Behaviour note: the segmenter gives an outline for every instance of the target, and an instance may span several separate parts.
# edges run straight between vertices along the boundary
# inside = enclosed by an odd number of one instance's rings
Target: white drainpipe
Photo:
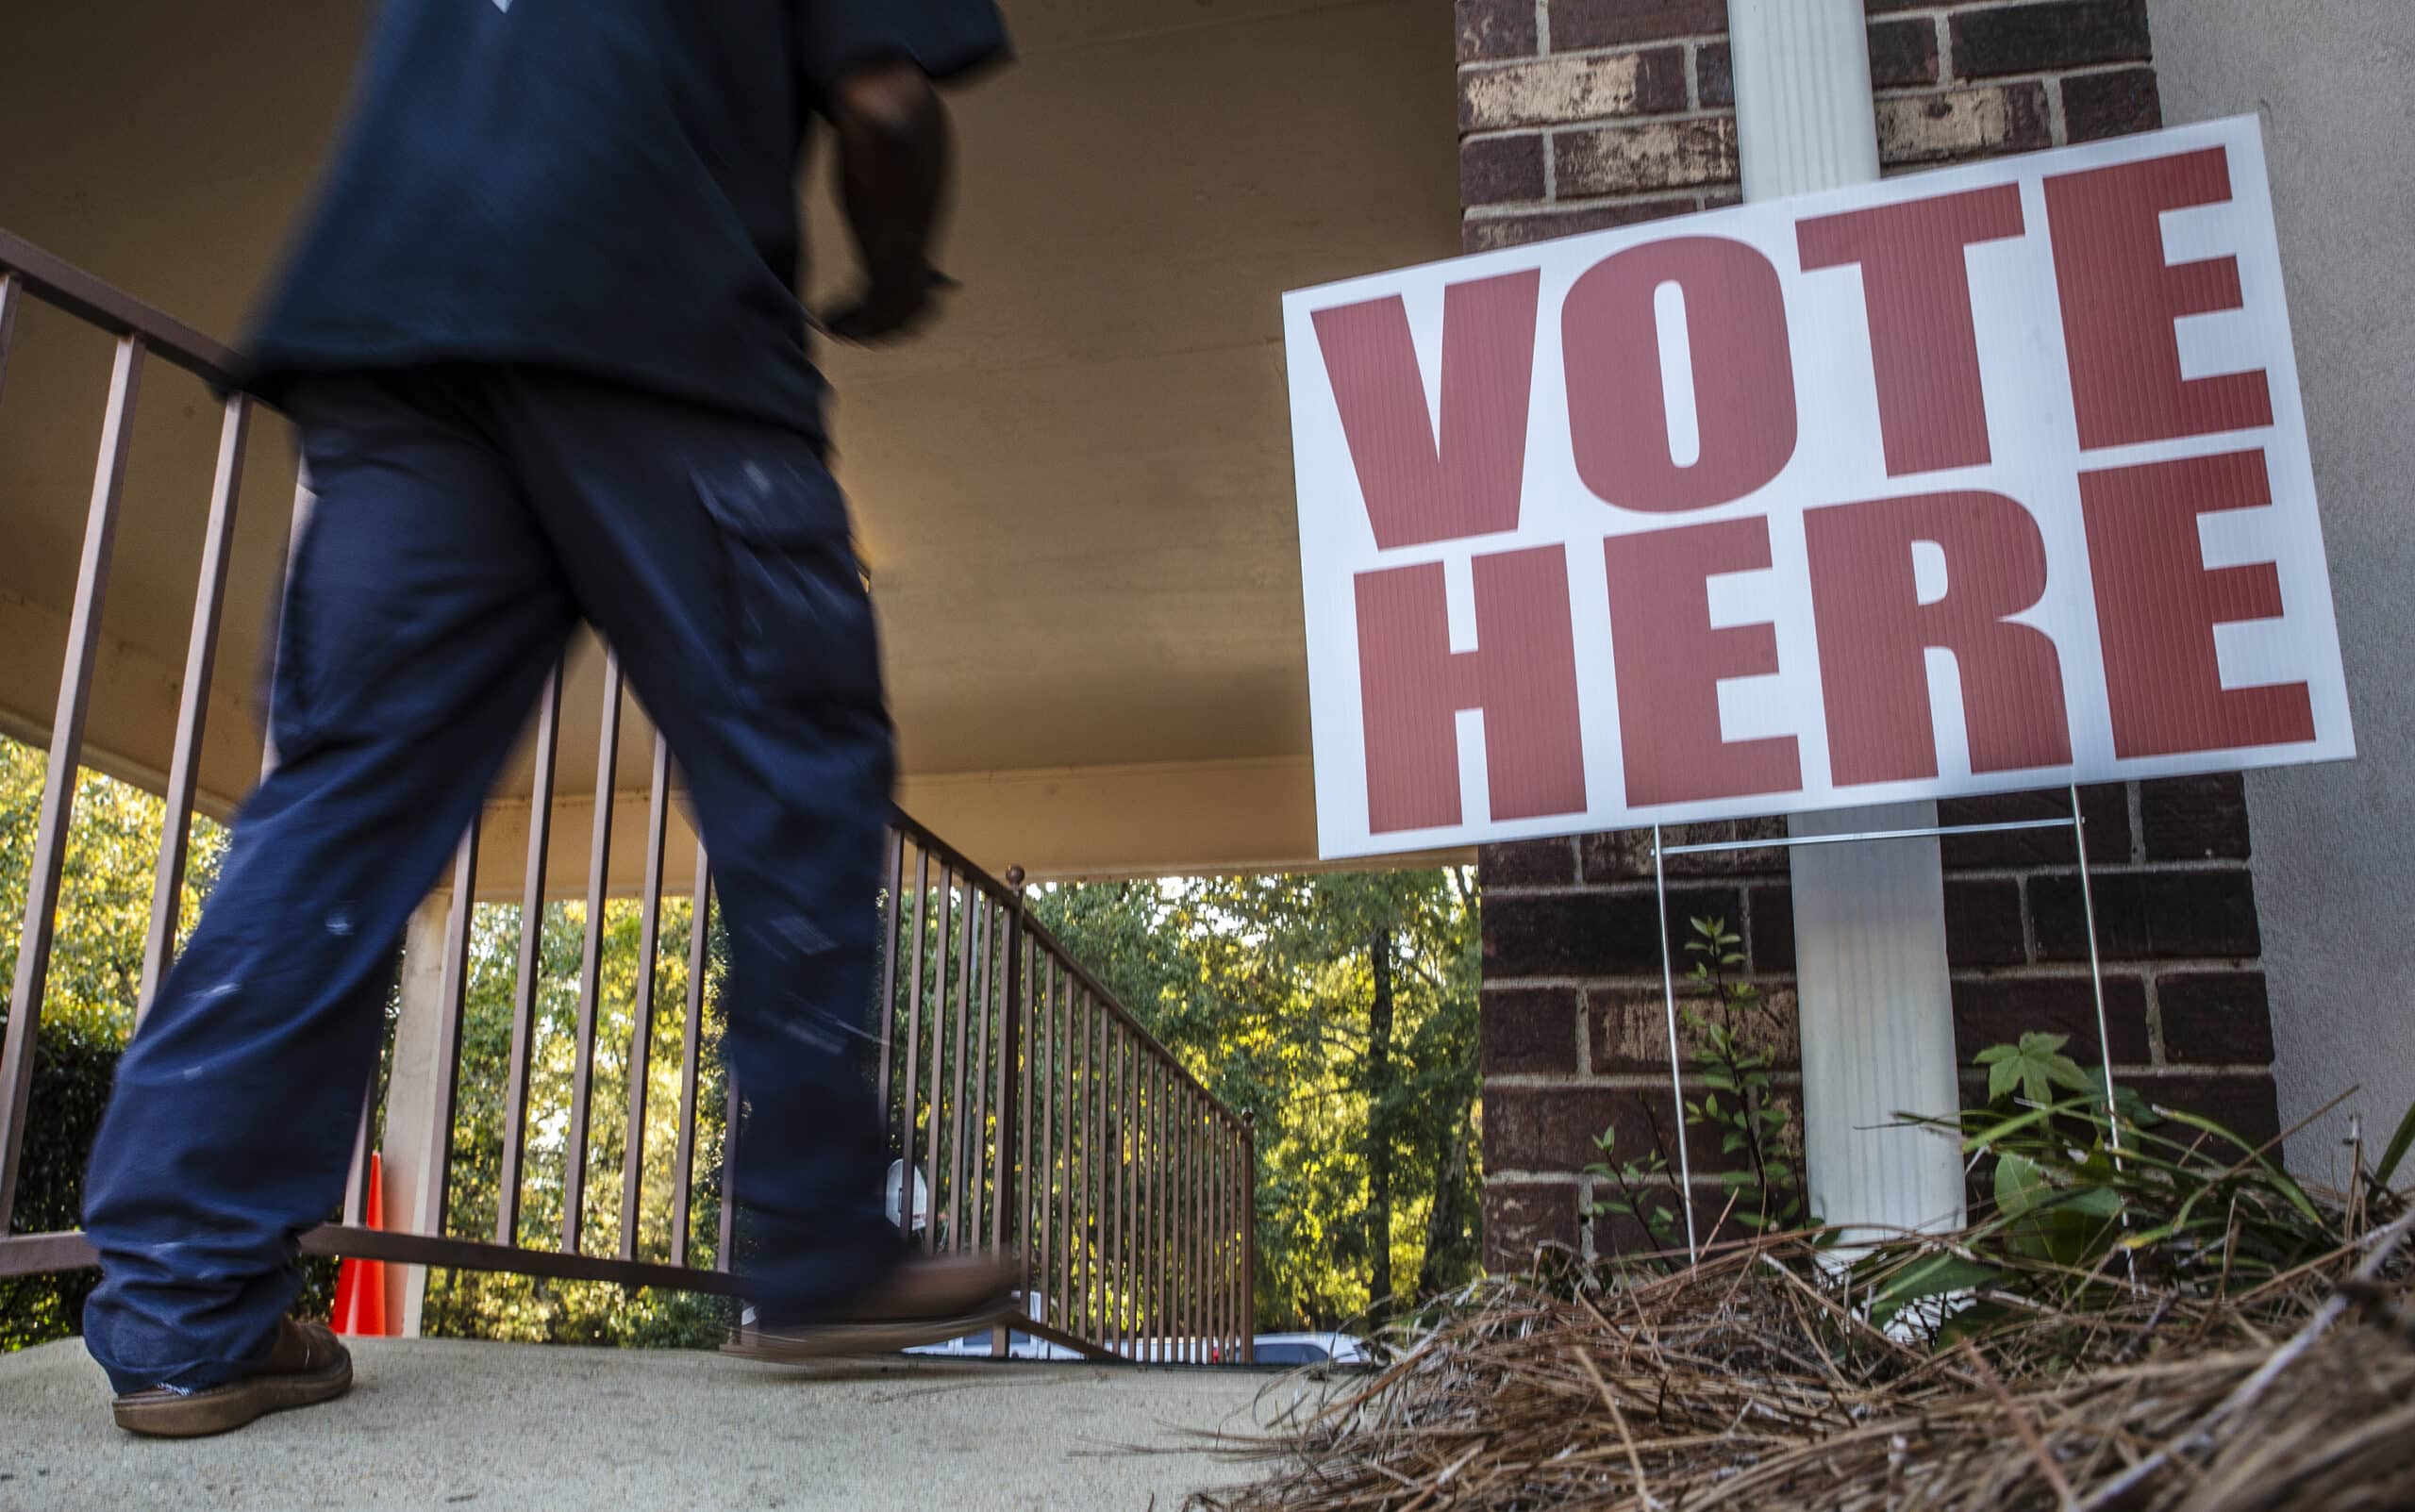
[[[1957,1102],[1940,844],[1933,839],[1799,847],[1791,852],[1803,1066],[1807,1174],[1812,1209],[1830,1222],[1905,1228],[1958,1225],[1964,1216],[1960,1163],[1951,1140],[1882,1127],[1896,1112],[1951,1113]],[[1875,180],[1879,167],[1863,0],[1728,0],[1742,176],[1746,199],[1781,197]],[[1795,837],[1935,826],[1935,804],[1917,803],[1798,817],[1789,826]]]

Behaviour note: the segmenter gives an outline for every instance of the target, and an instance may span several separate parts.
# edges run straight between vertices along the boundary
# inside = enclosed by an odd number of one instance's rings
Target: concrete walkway
[[[675,1512],[678,1509],[1125,1509],[1174,1512],[1191,1489],[1246,1479],[1249,1468],[1200,1453],[1195,1434],[1244,1431],[1300,1387],[1270,1371],[908,1360],[789,1369],[694,1353],[595,1350],[433,1340],[356,1340],[357,1386],[341,1403],[269,1418],[225,1438],[176,1443],[132,1439],[108,1422],[106,1382],[75,1339],[0,1357],[0,1512],[215,1508],[250,1512],[360,1507],[576,1509],[580,1512]]]

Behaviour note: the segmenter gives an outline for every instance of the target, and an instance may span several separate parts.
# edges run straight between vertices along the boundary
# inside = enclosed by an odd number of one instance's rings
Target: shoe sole
[[[941,1342],[978,1330],[1012,1321],[1017,1313],[1012,1298],[1004,1298],[991,1304],[951,1317],[877,1321],[840,1321],[773,1334],[742,1333],[739,1338],[721,1347],[720,1353],[728,1356],[777,1363],[890,1354],[919,1345]]]
[[[230,1432],[271,1413],[321,1404],[346,1394],[353,1382],[352,1363],[348,1356],[316,1372],[258,1376],[187,1395],[144,1392],[114,1402],[113,1416],[118,1427],[138,1436],[169,1438],[205,1437]]]

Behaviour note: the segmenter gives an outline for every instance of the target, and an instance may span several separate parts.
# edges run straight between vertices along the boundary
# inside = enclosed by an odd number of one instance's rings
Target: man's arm
[[[858,249],[867,282],[858,299],[824,321],[831,336],[864,343],[905,333],[926,312],[933,291],[948,281],[929,264],[930,245],[947,196],[951,141],[945,108],[920,65],[904,58],[890,58],[841,78],[827,104],[839,155],[842,208]]]

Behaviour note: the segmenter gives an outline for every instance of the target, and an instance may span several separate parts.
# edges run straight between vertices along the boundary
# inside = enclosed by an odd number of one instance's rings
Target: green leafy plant
[[[1674,1250],[1683,1237],[1666,1156],[1658,1150],[1656,1125],[1656,1148],[1641,1160],[1616,1158],[1616,1127],[1607,1128],[1593,1140],[1603,1158],[1585,1167],[1586,1173],[1594,1177],[1597,1183],[1608,1183],[1616,1194],[1597,1198],[1589,1208],[1589,1217],[1629,1217],[1644,1229],[1657,1250]]]
[[[1991,1102],[2007,1096],[2017,1089],[2031,1104],[2043,1104],[2053,1100],[2055,1086],[2087,1092],[2097,1084],[2074,1061],[2060,1053],[2069,1037],[2028,1031],[2013,1045],[1998,1044],[1983,1050],[1974,1058],[1974,1064],[1989,1070],[1988,1096]]]
[[[2414,1112],[2373,1172],[2359,1172],[2361,1202],[2320,1204],[2276,1163],[2277,1140],[2255,1141],[2211,1120],[2109,1087],[2103,1068],[2079,1066],[2062,1055],[2063,1037],[2035,1033],[1982,1052],[1974,1062],[1989,1071],[1989,1101],[1951,1118],[1904,1118],[1904,1124],[1952,1134],[1992,1198],[1951,1243],[1912,1238],[1878,1246],[1855,1267],[1853,1290],[1868,1298],[1873,1323],[1910,1325],[1944,1345],[2046,1316],[2090,1317],[2107,1298],[2140,1288],[2199,1299],[2241,1296],[2279,1282],[2353,1240],[2373,1216],[2403,1211],[2404,1197],[2390,1192],[2387,1176],[2415,1138]]]
[[[1743,963],[1740,939],[1721,919],[1698,918],[1689,921],[1695,937],[1684,947],[1694,958],[1686,979],[1715,1005],[1716,1017],[1689,1003],[1683,1011],[1686,1022],[1701,1036],[1705,1046],[1695,1058],[1697,1080],[1707,1088],[1701,1099],[1686,1102],[1688,1125],[1720,1128],[1722,1155],[1742,1157],[1743,1163],[1721,1172],[1734,1221],[1753,1231],[1797,1227],[1805,1213],[1799,1175],[1780,1145],[1791,1123],[1790,1112],[1772,1098],[1772,1055],[1765,1046],[1755,1043],[1747,1028],[1769,1016],[1769,1007],[1757,985],[1737,975]]]
[[[1731,1163],[1720,1174],[1731,1221],[1758,1233],[1800,1226],[1806,1212],[1790,1111],[1774,1096],[1774,1057],[1765,1041],[1773,1010],[1757,985],[1742,977],[1741,939],[1722,918],[1690,919],[1692,936],[1684,948],[1693,960],[1684,979],[1691,990],[1681,1016],[1701,1044],[1692,1059],[1692,1079],[1703,1094],[1683,1104],[1687,1127],[1719,1130],[1721,1154]],[[1651,1103],[1642,1105],[1652,1136],[1652,1149],[1641,1157],[1618,1158],[1614,1127],[1595,1137],[1603,1159],[1587,1167],[1599,1193],[1588,1215],[1634,1219],[1659,1251],[1674,1249],[1683,1233],[1667,1146]]]

